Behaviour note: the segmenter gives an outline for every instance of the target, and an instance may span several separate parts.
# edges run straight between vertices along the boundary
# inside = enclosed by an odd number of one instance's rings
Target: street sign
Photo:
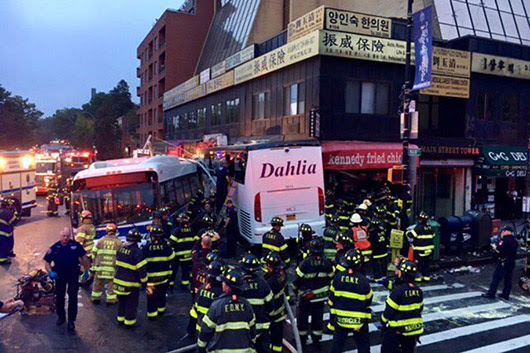
[[[421,156],[422,152],[422,150],[418,148],[419,149],[410,149],[408,150],[408,154],[410,157]]]
[[[391,249],[401,249],[403,246],[404,231],[396,229],[392,229],[391,231],[390,238],[390,244],[389,244]]]

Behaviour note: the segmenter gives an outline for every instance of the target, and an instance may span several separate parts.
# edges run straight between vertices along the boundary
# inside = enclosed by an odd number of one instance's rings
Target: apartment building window
[[[239,97],[235,99],[226,101],[226,111],[227,123],[234,123],[239,121],[240,107],[240,102]]]
[[[159,118],[157,113],[158,113],[157,108],[156,107],[153,111],[153,117],[154,121],[156,121],[160,122],[162,120],[160,119]]]
[[[389,83],[357,81],[348,81],[346,85],[345,94],[345,109],[346,113],[358,114],[362,114],[385,115],[389,113],[390,93],[389,95],[390,87]]]
[[[206,108],[202,108],[197,110],[197,126],[200,128],[204,128],[206,125]]]
[[[424,95],[420,94],[418,98],[418,102],[417,109],[421,118],[419,120],[420,130],[423,134],[427,134],[435,132],[439,129],[440,102],[439,96]]]
[[[174,130],[176,131],[180,129],[180,115],[176,114],[178,115],[173,116],[172,119]]]
[[[477,95],[477,119],[482,120],[493,121],[495,116],[495,111],[496,107],[495,102],[495,97],[493,93],[488,93],[482,92]]]
[[[501,101],[501,116],[503,121],[510,122],[518,122],[520,113],[519,104],[519,95],[503,95]]]
[[[286,116],[302,114],[305,112],[305,83],[303,82],[288,86],[284,88],[284,115]]]
[[[219,125],[221,124],[222,108],[222,104],[220,103],[216,103],[218,104],[211,105],[211,124],[214,125]]]
[[[189,113],[188,114],[188,128],[191,129],[197,128],[197,117],[196,112],[191,112]]]
[[[255,120],[260,119],[269,118],[270,114],[270,96],[269,92],[261,92],[253,96],[253,119]]]
[[[156,99],[158,96],[157,91],[158,93],[158,88],[156,84],[154,86],[154,98]]]

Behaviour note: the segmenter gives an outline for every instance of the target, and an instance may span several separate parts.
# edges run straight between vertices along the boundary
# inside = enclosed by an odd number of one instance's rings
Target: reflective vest
[[[279,322],[283,321],[287,317],[285,305],[285,291],[288,281],[287,275],[283,269],[279,269],[272,272],[267,272],[265,275],[265,279],[268,283],[273,293],[273,303],[272,310],[270,316],[272,322]]]
[[[116,262],[116,272],[113,280],[115,288],[115,292],[119,295],[129,295],[132,288],[140,288],[143,283],[147,282],[146,261],[142,252],[136,243],[132,243],[121,247],[118,251]]]
[[[423,295],[422,290],[413,283],[406,282],[402,282],[395,285],[391,293],[386,302],[385,310],[380,320],[389,327],[387,328],[405,336],[417,336],[422,334],[424,330],[423,321],[421,315],[423,308]]]
[[[262,242],[262,246],[264,254],[263,256],[266,257],[269,252],[273,251],[279,253],[285,263],[288,264],[290,263],[290,258],[287,244],[282,234],[274,229],[272,229],[263,235]]]
[[[247,288],[242,294],[252,306],[256,319],[256,329],[258,332],[262,330],[268,330],[270,327],[270,315],[273,310],[273,293],[267,281],[263,278],[261,274],[254,274],[256,275],[248,276],[245,278],[247,282]]]
[[[208,312],[209,307],[211,306],[215,299],[222,295],[223,291],[220,283],[216,281],[213,283],[207,283],[202,286],[198,291],[196,300],[192,307],[190,311],[190,316],[197,320],[196,327],[197,332],[200,332],[200,329],[204,315]]]
[[[147,264],[146,269],[148,278],[147,283],[153,285],[157,285],[167,283],[172,273],[172,263],[175,256],[174,252],[168,241],[162,238],[158,243],[149,243],[143,247],[143,253]]]
[[[296,277],[293,283],[293,288],[300,291],[300,295],[303,296],[308,293],[312,293],[310,300],[310,302],[318,302],[327,300],[329,289],[330,281],[333,276],[333,268],[331,263],[325,256],[317,255],[311,255],[302,261],[295,271]]]
[[[434,249],[434,233],[431,227],[427,224],[417,224],[412,230],[408,231],[408,237],[412,238],[412,242],[411,246],[414,251],[418,252],[419,256],[427,256],[431,255]]]
[[[94,247],[92,251],[93,259],[92,271],[94,271],[97,277],[101,279],[113,279],[115,274],[116,269],[115,265],[118,251],[122,245],[122,241],[113,234],[111,235],[107,235],[100,239]]]
[[[90,223],[91,224],[83,224],[78,228],[77,233],[74,239],[81,244],[86,252],[88,257],[92,257],[92,252],[94,245],[94,239],[96,235],[96,229],[94,225]]]
[[[192,228],[179,226],[171,233],[170,240],[174,250],[176,258],[181,262],[192,261],[192,251],[195,245],[199,239],[199,236],[193,234]]]

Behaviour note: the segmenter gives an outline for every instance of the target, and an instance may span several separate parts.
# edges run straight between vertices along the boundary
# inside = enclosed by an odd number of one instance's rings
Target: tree
[[[93,119],[84,115],[78,115],[74,125],[73,136],[70,142],[75,146],[80,147],[84,147],[91,148],[94,144],[94,127],[95,123]]]

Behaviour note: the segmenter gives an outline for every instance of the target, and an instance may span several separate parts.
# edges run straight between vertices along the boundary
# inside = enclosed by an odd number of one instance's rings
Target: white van
[[[282,233],[286,239],[296,237],[298,232],[298,226],[303,223],[309,224],[315,231],[317,235],[321,235],[325,224],[324,209],[324,184],[322,154],[319,141],[305,141],[275,142],[223,147],[213,150],[218,158],[223,158],[226,152],[235,160],[235,178],[237,185],[233,199],[238,211],[240,232],[243,238],[251,244],[261,244],[263,234],[271,229],[270,220],[276,216],[281,217],[284,221]]]

